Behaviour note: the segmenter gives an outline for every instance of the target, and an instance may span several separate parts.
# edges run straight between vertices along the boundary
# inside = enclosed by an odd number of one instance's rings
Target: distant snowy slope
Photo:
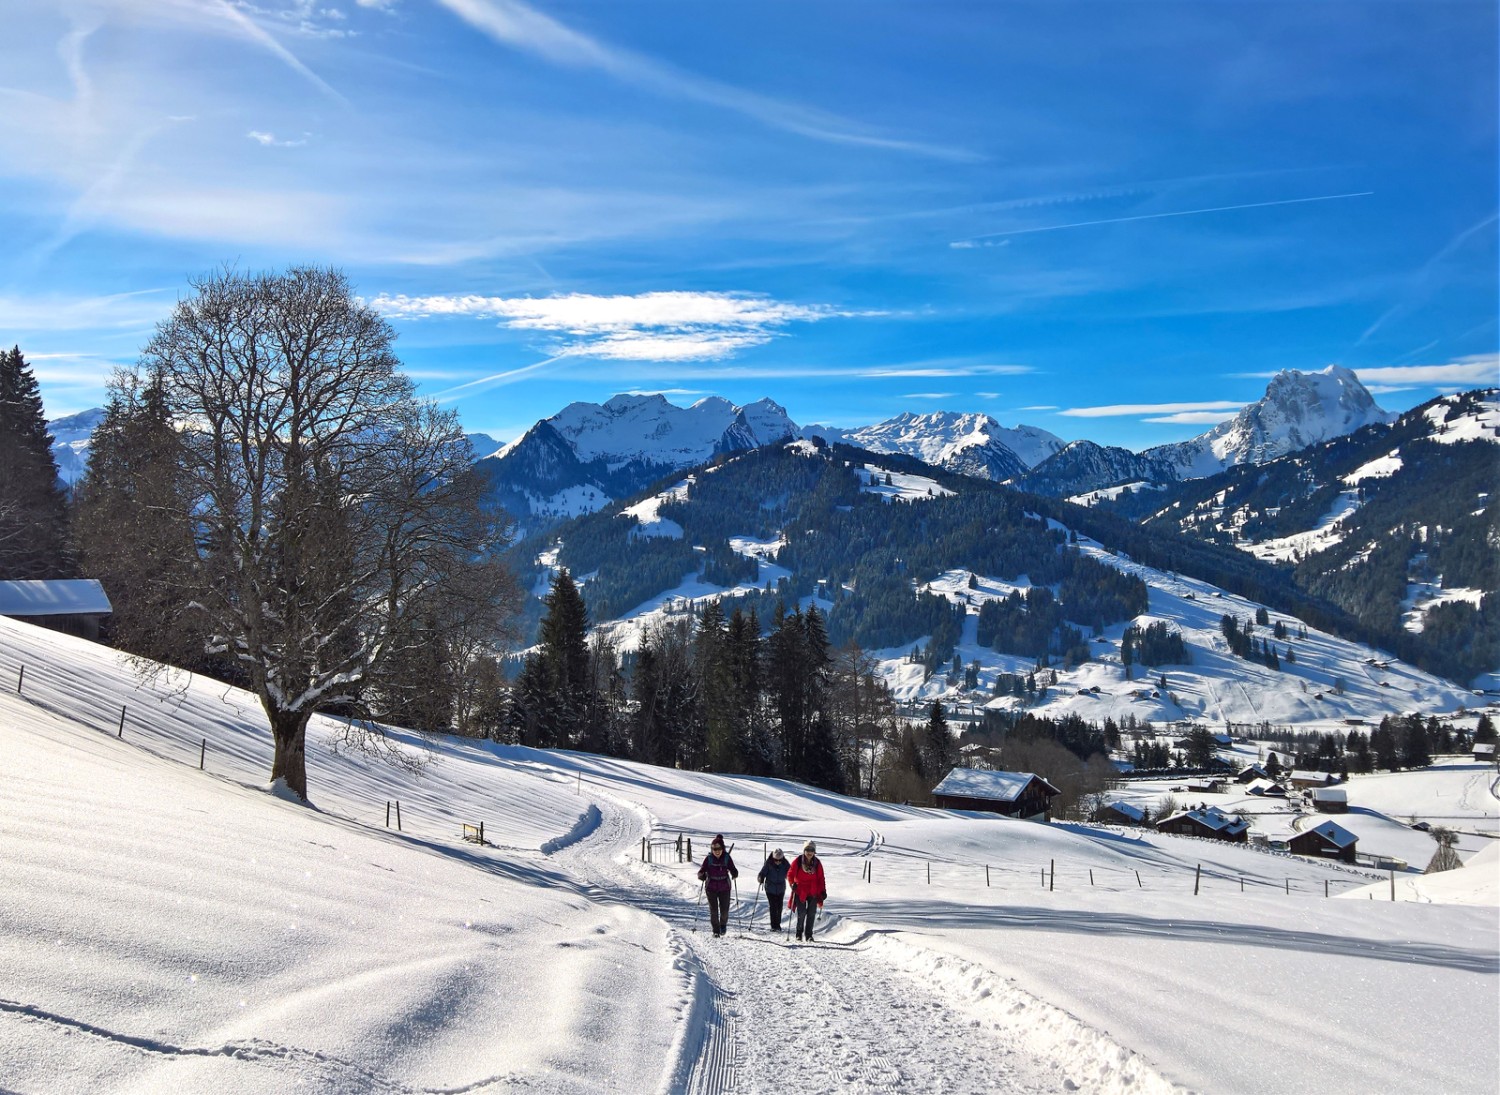
[[[52,453],[58,467],[60,479],[68,485],[75,484],[83,475],[87,468],[93,433],[103,419],[105,412],[103,408],[95,408],[48,422],[47,427],[53,438]]]

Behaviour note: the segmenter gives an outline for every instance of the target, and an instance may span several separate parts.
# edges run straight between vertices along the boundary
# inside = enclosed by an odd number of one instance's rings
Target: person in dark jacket
[[[727,929],[728,914],[732,884],[730,879],[737,879],[738,872],[730,854],[726,851],[722,835],[715,835],[711,843],[710,854],[705,858],[697,876],[703,882],[708,901],[714,936],[723,936]]]
[[[822,907],[827,896],[825,875],[821,861],[816,858],[816,844],[810,840],[804,846],[803,854],[794,861],[789,869],[787,879],[791,892],[789,907],[795,909],[797,914],[796,936],[798,940],[813,941],[813,928],[817,913]]]
[[[766,860],[758,875],[758,880],[764,884],[768,902],[771,931],[781,932],[782,900],[785,896],[787,875],[791,864],[785,857],[781,848],[776,848]]]

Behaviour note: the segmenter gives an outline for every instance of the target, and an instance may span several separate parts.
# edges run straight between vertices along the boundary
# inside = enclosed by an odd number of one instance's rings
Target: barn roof
[[[1007,802],[1016,801],[1031,781],[1038,780],[1055,794],[1059,792],[1044,780],[1032,773],[960,768],[954,768],[934,789],[932,794]]]
[[[1249,829],[1249,823],[1240,817],[1226,814],[1216,807],[1211,806],[1203,808],[1181,811],[1162,822],[1157,824],[1161,825],[1178,818],[1186,817],[1215,832],[1236,835]]]
[[[0,581],[0,616],[104,615],[113,610],[100,582],[90,579]]]
[[[1341,849],[1354,846],[1358,838],[1332,821],[1324,821],[1304,832],[1318,835]]]
[[[1145,812],[1140,808],[1122,801],[1114,801],[1107,804],[1107,808],[1135,821],[1142,821]]]
[[[1347,791],[1344,787],[1321,787],[1312,789],[1311,796],[1315,802],[1340,802],[1347,803],[1348,798]]]

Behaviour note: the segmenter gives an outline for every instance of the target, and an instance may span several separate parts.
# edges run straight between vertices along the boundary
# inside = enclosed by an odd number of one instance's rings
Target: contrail
[[[510,382],[516,378],[562,360],[569,355],[561,354],[532,364],[484,377],[437,392],[430,397],[439,402],[455,401],[477,393],[474,389],[485,389]]]
[[[1375,192],[1355,192],[1207,208],[1112,218],[1041,227],[996,232],[973,236],[968,240],[976,240],[1108,224],[1259,208],[1370,196]]]

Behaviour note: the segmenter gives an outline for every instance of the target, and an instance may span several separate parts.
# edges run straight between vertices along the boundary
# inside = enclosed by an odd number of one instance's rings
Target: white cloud
[[[497,319],[508,328],[546,332],[563,337],[552,348],[554,357],[591,357],[615,360],[650,361],[716,360],[773,340],[791,323],[816,322],[835,317],[871,314],[840,311],[824,305],[793,304],[751,294],[673,291],[609,296],[575,293],[539,298],[513,298],[460,295],[413,297],[381,294],[369,304],[390,318],[463,317]]]
[[[905,394],[901,398],[927,400],[942,400],[954,398],[957,393],[947,392],[910,392]]]
[[[1089,418],[1102,417],[1148,415],[1160,415],[1167,416],[1184,414],[1214,412],[1217,416],[1206,420],[1215,422],[1230,416],[1244,406],[1243,401],[1208,401],[1195,402],[1148,404],[1128,404],[1067,408],[1057,412],[1064,416]],[[1165,421],[1169,419],[1159,418],[1154,421]]]
[[[1148,423],[1202,425],[1215,425],[1233,417],[1236,412],[1231,409],[1221,411],[1194,411],[1182,412],[1156,417],[1148,417],[1142,420]]]
[[[307,134],[298,139],[279,139],[272,133],[265,131],[252,130],[246,133],[247,138],[256,142],[265,147],[299,147],[307,144]]]
[[[0,328],[11,332],[72,331],[102,329],[147,329],[170,313],[175,290],[162,288],[141,290],[122,294],[88,297],[39,296],[35,297],[0,296]]]
[[[1033,366],[1014,364],[998,364],[994,365],[976,364],[966,365],[955,364],[951,365],[883,366],[870,367],[864,375],[881,378],[958,377],[1019,375],[1034,372]]]
[[[1445,364],[1360,368],[1355,370],[1359,378],[1366,386],[1377,385],[1389,387],[1393,385],[1414,386],[1437,385],[1488,386],[1500,383],[1500,355],[1494,354],[1470,355]]]

